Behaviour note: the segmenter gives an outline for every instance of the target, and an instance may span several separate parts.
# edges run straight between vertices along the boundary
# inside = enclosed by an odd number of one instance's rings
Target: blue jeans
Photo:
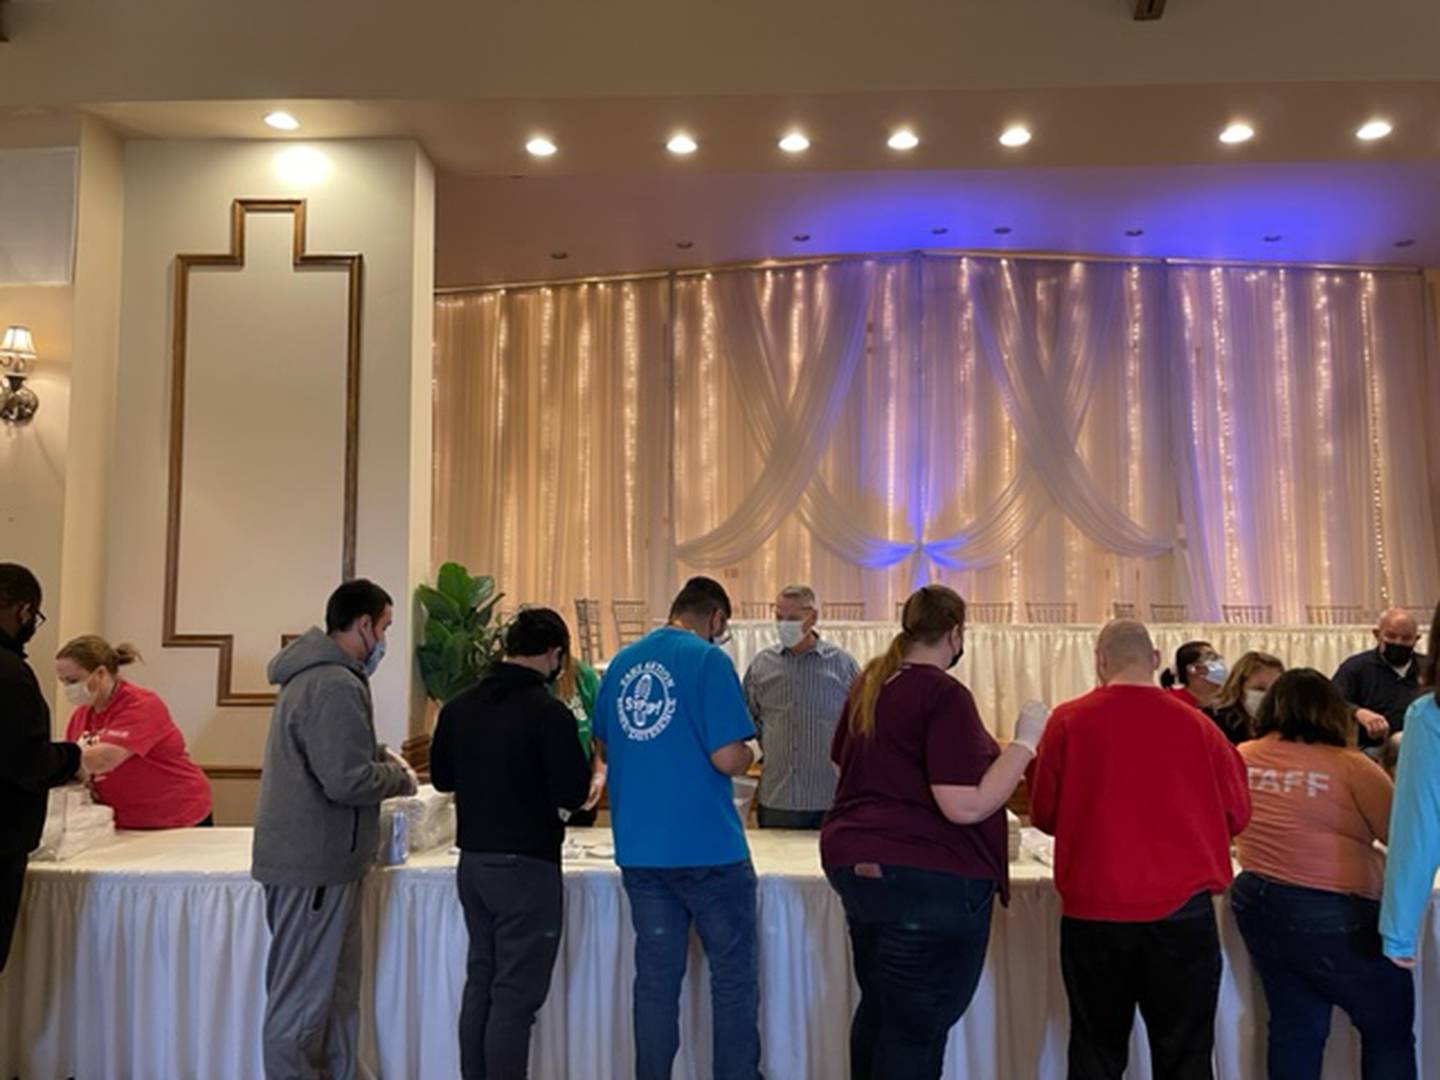
[[[752,864],[748,861],[715,867],[622,870],[636,936],[636,973],[634,991],[634,1024],[637,1080],[670,1080],[679,1042],[679,999],[688,957],[690,928],[693,921],[710,967],[713,1017],[713,1068],[708,1075],[718,1080],[761,1080],[758,1016],[757,882]]]
[[[1263,985],[1269,1008],[1268,1074],[1271,1080],[1307,1080],[1320,1077],[1333,1005],[1345,1010],[1362,1038],[1362,1077],[1366,1080],[1413,1080],[1417,1075],[1414,1038],[1414,985],[1411,973],[1398,968],[1382,955],[1378,928],[1379,902],[1359,897],[1290,885],[1247,872],[1237,878],[1229,896],[1236,920]]]
[[[985,963],[995,888],[995,882],[906,867],[865,865],[827,869],[826,874],[845,907],[861,999],[851,1026],[851,1078],[855,1080],[937,1080],[941,1077],[949,1031],[964,1013],[975,993]]]

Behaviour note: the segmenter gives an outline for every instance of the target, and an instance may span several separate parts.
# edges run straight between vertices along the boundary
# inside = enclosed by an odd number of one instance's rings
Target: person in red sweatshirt
[[[1214,1024],[1222,966],[1213,901],[1233,880],[1229,841],[1249,823],[1251,808],[1244,762],[1216,726],[1200,712],[1153,684],[1160,660],[1147,630],[1139,621],[1117,620],[1103,628],[1095,653],[1099,689],[1055,709],[1033,765],[1030,792],[1033,824],[1055,837],[1055,881],[1062,900],[1061,963],[1071,1014],[1069,1080],[1118,1080],[1123,1076],[1136,1006],[1146,1021],[1154,1076],[1175,1080],[1211,1077]]]

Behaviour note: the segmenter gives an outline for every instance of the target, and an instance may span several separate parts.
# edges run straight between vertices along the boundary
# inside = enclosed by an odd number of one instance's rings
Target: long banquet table
[[[189,1080],[244,1080],[261,1075],[260,1038],[266,941],[261,889],[248,878],[249,829],[126,834],[115,844],[65,863],[33,866],[26,887],[16,947],[0,983],[0,1075],[36,1080]],[[463,981],[466,934],[453,883],[454,855],[438,851],[372,874],[366,884],[362,1056],[367,1077],[432,1079],[458,1076],[455,1030]],[[848,1075],[846,1030],[856,1000],[842,909],[822,876],[813,834],[751,833],[758,874],[764,1070],[769,1080],[830,1080]],[[1062,1077],[1068,1014],[1058,964],[1058,899],[1045,866],[1022,862],[1013,866],[1014,894],[1008,910],[997,909],[985,973],[973,1004],[951,1035],[945,1076],[978,1080]],[[539,1018],[531,1056],[535,1080],[605,1080],[633,1075],[630,1005],[633,937],[619,874],[606,858],[586,857],[566,865],[565,935],[550,997]],[[1217,1029],[1217,1075],[1223,1080],[1263,1077],[1265,1006],[1238,935],[1222,905],[1226,964]],[[1440,1076],[1440,936],[1428,918],[1417,978],[1422,1076]],[[676,1076],[696,1080],[709,1075],[708,998],[698,962],[691,966],[682,1007],[684,1031]],[[1327,1057],[1326,1080],[1358,1075],[1358,1042],[1347,1021],[1338,1016]],[[1138,1025],[1129,1077],[1148,1079],[1150,1072]],[[608,830],[575,830],[583,845],[609,843]]]
[[[1083,694],[1095,686],[1093,652],[1099,625],[972,624],[966,628],[966,652],[954,672],[974,694],[981,716],[994,733],[1008,738],[1021,705],[1032,697],[1054,705]],[[1274,654],[1291,667],[1309,666],[1331,675],[1346,657],[1376,646],[1371,628],[1363,626],[1255,626],[1224,624],[1156,624],[1150,629],[1167,666],[1179,646],[1189,640],[1208,640],[1232,663],[1246,651],[1259,650]],[[861,664],[885,651],[899,627],[895,624],[875,622],[821,623],[821,634],[850,652]],[[742,674],[757,653],[776,642],[773,621],[735,621],[728,650]]]

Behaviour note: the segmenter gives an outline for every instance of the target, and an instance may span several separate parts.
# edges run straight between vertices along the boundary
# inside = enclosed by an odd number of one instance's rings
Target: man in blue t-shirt
[[[606,747],[613,832],[637,939],[634,1008],[637,1080],[669,1080],[679,1044],[679,1000],[693,920],[711,968],[714,1044],[713,1076],[718,1080],[759,1080],[756,880],[743,827],[734,803],[732,777],[744,774],[758,758],[755,730],[734,664],[714,642],[725,639],[732,606],[722,585],[708,578],[694,578],[675,596],[668,624],[619,653],[609,664],[595,707],[594,735]]]

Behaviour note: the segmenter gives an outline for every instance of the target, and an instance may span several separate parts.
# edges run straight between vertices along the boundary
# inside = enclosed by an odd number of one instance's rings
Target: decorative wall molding
[[[293,216],[292,266],[298,271],[317,269],[343,269],[349,277],[342,558],[342,581],[354,577],[357,524],[360,374],[363,291],[363,256],[359,254],[320,254],[307,252],[305,199],[236,199],[231,208],[230,251],[218,254],[178,254],[175,263],[169,462],[169,479],[162,645],[166,648],[202,648],[218,650],[217,706],[266,707],[274,703],[275,695],[269,692],[238,691],[233,687],[234,635],[226,633],[181,633],[177,627],[183,483],[190,270],[197,267],[244,268],[246,253],[246,217],[252,213],[289,214]],[[283,635],[282,643],[294,636]]]
[[[262,769],[256,766],[220,765],[201,765],[200,767],[209,779],[222,781],[239,780],[257,781],[261,778]]]

